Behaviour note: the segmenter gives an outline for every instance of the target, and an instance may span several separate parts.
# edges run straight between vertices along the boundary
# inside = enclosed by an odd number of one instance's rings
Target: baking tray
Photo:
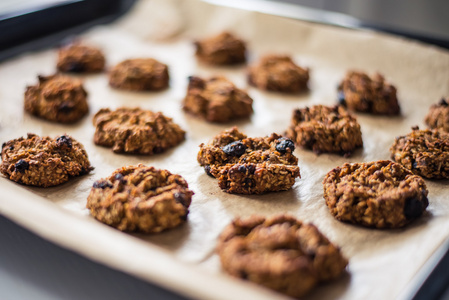
[[[1,95],[4,111],[1,115],[1,142],[22,135],[31,129],[38,134],[55,135],[65,131],[84,143],[96,169],[94,173],[59,187],[44,190],[16,185],[2,178],[0,186],[12,195],[0,201],[0,210],[4,215],[41,236],[95,260],[195,298],[238,298],[277,299],[283,296],[222,274],[213,251],[216,236],[234,215],[289,213],[314,223],[337,244],[350,259],[349,273],[339,281],[319,288],[308,298],[394,298],[409,294],[415,285],[408,286],[417,272],[447,238],[448,226],[444,218],[449,213],[443,202],[445,182],[429,182],[431,206],[427,215],[404,230],[388,231],[369,230],[337,222],[328,214],[322,198],[320,180],[329,167],[342,164],[346,159],[333,155],[317,156],[307,151],[296,150],[303,176],[291,192],[245,197],[221,193],[214,180],[207,177],[195,161],[197,146],[231,124],[224,126],[206,124],[182,113],[179,106],[187,84],[186,77],[193,74],[206,75],[224,73],[241,87],[247,87],[243,68],[213,68],[197,64],[193,57],[192,39],[226,29],[234,30],[249,41],[251,60],[268,51],[289,52],[300,63],[312,68],[311,92],[297,96],[287,96],[248,89],[255,102],[255,113],[250,122],[237,123],[251,136],[265,135],[274,131],[281,132],[287,127],[292,108],[318,103],[335,104],[335,86],[347,68],[356,67],[369,71],[381,71],[400,87],[400,98],[404,99],[402,118],[392,119],[359,115],[366,148],[348,160],[355,161],[389,158],[387,144],[392,143],[393,135],[386,133],[380,136],[376,133],[394,128],[398,134],[405,134],[413,124],[421,125],[425,110],[415,110],[413,106],[426,107],[448,92],[447,87],[448,53],[441,50],[412,42],[370,32],[358,32],[287,20],[278,17],[209,5],[200,2],[158,1],[141,1],[128,18],[108,27],[96,28],[83,37],[104,48],[110,65],[128,57],[150,55],[168,63],[173,76],[170,89],[161,93],[129,93],[108,89],[106,75],[95,75],[82,77],[90,94],[91,114],[80,123],[70,126],[51,124],[23,114],[22,101],[25,85],[35,83],[38,72],[46,74],[54,71],[55,49],[27,54],[2,64],[0,79],[4,86]],[[93,181],[108,174],[117,167],[140,162],[165,167],[186,177],[195,193],[188,224],[178,229],[154,236],[128,235],[102,225],[90,218],[84,207],[88,191]],[[172,117],[188,132],[188,141],[165,154],[153,157],[137,157],[112,154],[109,150],[92,145],[91,117],[99,107],[116,107],[124,104],[160,110]],[[415,250],[412,257],[402,252],[411,247]],[[406,65],[417,60],[421,63],[412,69]],[[395,271],[383,267],[396,263]],[[209,16],[200,21],[198,15]],[[396,285],[389,284],[393,276]]]

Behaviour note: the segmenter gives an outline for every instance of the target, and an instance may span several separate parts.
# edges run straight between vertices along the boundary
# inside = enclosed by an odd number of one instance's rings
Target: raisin
[[[68,66],[66,70],[68,71],[66,72],[76,72],[74,73],[80,72],[84,72],[85,70],[85,65],[83,63],[77,62],[71,62]]]
[[[2,149],[3,148],[6,146],[6,142],[5,141],[2,145]]]
[[[243,185],[249,188],[253,188],[255,185],[255,181],[253,179],[249,178],[245,178],[243,182]]]
[[[107,188],[111,188],[113,187],[112,184],[111,184],[107,181],[96,181],[95,183],[94,181],[93,188],[99,188],[103,189]]]
[[[72,146],[72,142],[71,138],[65,135],[62,135],[56,139],[57,145],[58,147],[67,146],[69,148],[73,147]]]
[[[243,165],[241,165],[238,167],[238,171],[242,173],[246,173],[247,168]]]
[[[22,173],[29,169],[29,163],[26,161],[22,159],[20,159],[15,165],[15,171]]]
[[[59,105],[58,110],[58,111],[62,113],[67,114],[73,111],[74,109],[73,105],[70,104],[70,102],[65,101],[67,102],[63,102]]]
[[[227,155],[232,156],[238,157],[244,154],[247,148],[241,141],[236,141],[229,144],[225,145],[222,149]]]
[[[194,76],[188,76],[189,84],[188,88],[191,89],[196,88],[200,89],[204,89],[205,88],[205,84],[204,80],[198,77]]]
[[[422,213],[425,208],[423,201],[420,201],[420,199],[416,197],[410,197],[412,198],[407,198],[405,201],[404,210],[404,214],[407,220],[410,220],[419,217]]]
[[[341,91],[338,91],[337,95],[338,103],[341,105],[346,106],[346,102],[344,92],[340,90]]]
[[[292,153],[295,149],[295,147],[293,141],[289,139],[284,139],[275,146],[276,150],[282,154],[285,154],[287,151],[287,149],[290,149]]]
[[[211,177],[215,177],[211,174],[211,169],[209,165],[206,165],[204,168],[206,174]]]
[[[449,103],[443,98],[442,98],[439,103],[440,106],[445,106],[445,107],[449,106]]]
[[[256,169],[255,165],[250,165],[246,168],[248,169],[248,173],[252,175],[253,174],[255,173],[255,169]]]
[[[10,150],[14,150],[14,146],[10,146],[9,149]]]
[[[124,177],[121,173],[117,173],[119,174],[116,174],[114,178],[122,184],[126,184],[127,182],[124,178]]]
[[[181,193],[177,192],[176,191],[173,195],[175,200],[177,203],[181,203],[184,207],[188,207],[188,199],[186,199],[185,195]]]

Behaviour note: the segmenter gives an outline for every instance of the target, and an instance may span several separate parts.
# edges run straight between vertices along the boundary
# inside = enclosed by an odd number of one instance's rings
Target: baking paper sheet
[[[55,71],[56,49],[26,54],[0,65],[0,142],[23,136],[28,132],[52,136],[68,133],[84,144],[95,170],[90,174],[56,187],[44,189],[22,186],[0,177],[0,213],[44,237],[102,263],[164,286],[194,298],[209,299],[280,299],[284,296],[222,274],[214,249],[219,232],[236,216],[265,215],[288,213],[306,222],[313,222],[332,241],[340,246],[344,255],[350,259],[347,274],[335,282],[319,285],[306,299],[393,299],[407,294],[406,286],[420,268],[449,235],[448,181],[427,181],[430,205],[423,217],[403,229],[393,230],[368,229],[336,221],[329,213],[324,201],[321,181],[329,170],[344,163],[389,159],[389,149],[396,136],[408,133],[415,124],[424,128],[423,119],[430,105],[449,93],[449,52],[433,47],[372,32],[356,31],[301,22],[258,13],[216,6],[197,1],[160,1],[139,1],[128,15],[114,24],[95,28],[81,37],[87,42],[102,47],[109,67],[127,58],[153,57],[169,65],[170,88],[161,92],[129,92],[110,89],[106,74],[80,76],[89,94],[90,115],[73,125],[59,125],[33,117],[23,112],[23,96],[26,86],[37,83],[37,74],[49,75]],[[364,147],[349,158],[331,154],[316,155],[309,151],[298,149],[294,152],[298,157],[302,176],[290,191],[254,196],[233,195],[222,192],[214,179],[207,176],[196,160],[198,145],[235,124],[249,136],[261,136],[284,132],[288,126],[293,109],[316,104],[334,105],[336,101],[336,86],[349,68],[371,73],[379,71],[397,87],[402,112],[400,117],[384,117],[356,114],[362,129]],[[138,163],[164,168],[183,176],[195,193],[187,223],[181,227],[155,235],[129,234],[120,232],[94,220],[85,207],[87,196],[94,181],[109,174],[117,168]],[[311,69],[310,91],[299,95],[286,95],[258,90],[247,85],[245,66],[227,67],[212,67],[195,61],[192,40],[215,34],[225,29],[230,30],[248,42],[249,61],[255,61],[262,55],[269,53],[282,53],[291,55],[297,63]],[[187,140],[163,154],[152,156],[120,155],[93,143],[92,117],[101,107],[117,108],[122,106],[137,107],[163,112],[187,131]],[[246,89],[254,100],[254,115],[248,120],[220,125],[206,123],[184,113],[181,104],[190,75],[208,76],[225,75],[240,87]]]

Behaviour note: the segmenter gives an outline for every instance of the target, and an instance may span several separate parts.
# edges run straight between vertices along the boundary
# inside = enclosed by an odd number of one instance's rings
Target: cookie
[[[122,62],[113,67],[109,74],[109,83],[111,87],[119,89],[134,91],[158,91],[167,88],[169,84],[169,74],[167,65],[151,58],[145,59],[129,59]]]
[[[231,120],[245,118],[249,117],[253,112],[252,106],[253,100],[249,97],[247,93],[242,90],[237,88],[232,82],[223,77],[212,77],[208,79],[203,79],[192,75],[189,79],[189,83],[186,96],[183,102],[183,109],[188,112],[205,120],[211,122],[227,122]]]
[[[449,133],[449,99],[442,98],[439,103],[431,106],[427,115],[425,118],[425,123],[432,129],[439,129]]]
[[[98,180],[94,183],[87,200],[87,207],[92,215],[99,221],[122,231],[136,231],[148,233],[155,233],[178,226],[185,222],[193,193],[188,187],[187,182],[179,175],[173,174],[168,171],[140,165],[124,167],[113,172],[111,176]]]
[[[341,106],[336,106],[332,107],[319,105],[294,110],[290,126],[287,131],[287,136],[297,144],[306,149],[311,149],[318,154],[325,152],[338,153],[346,157],[351,155],[354,150],[363,146],[362,135],[360,127],[355,117],[350,114]]]
[[[302,68],[294,63],[291,57],[283,55],[269,55],[262,57],[258,63],[250,67],[248,73],[248,80],[250,84],[255,86],[260,89],[265,90],[287,93],[298,93],[307,90],[307,86],[309,78],[309,69]]]
[[[417,127],[414,127],[411,133],[404,136],[400,136],[396,138],[394,143],[390,149],[392,159],[411,171],[415,174],[428,178],[437,179],[449,179],[449,133],[436,130],[421,130]]]
[[[38,76],[39,83],[34,86],[28,86],[25,92],[24,107],[25,111],[40,118],[59,123],[72,123],[79,120],[88,113],[87,94],[80,80],[71,78],[63,75],[56,74],[51,76]]]
[[[93,119],[93,123],[96,128],[94,136],[94,140],[95,144],[107,147],[112,147],[112,150],[117,153],[129,153],[150,155],[164,152],[164,151],[177,145],[185,139],[185,131],[183,130],[169,118],[165,116],[160,112],[155,113],[151,111],[138,108],[127,108],[123,107],[113,111],[109,109],[102,109],[96,113]]]
[[[263,193],[288,190],[294,185],[296,177],[300,177],[300,172],[297,159],[293,154],[295,147],[292,141],[274,133],[270,136],[257,138],[249,138],[238,130],[236,126],[232,128],[224,131],[215,137],[206,144],[201,144],[197,159],[200,165],[204,167],[206,173],[218,179],[219,187],[226,192],[238,194],[259,194]]]
[[[362,72],[353,71],[349,71],[338,87],[338,96],[339,104],[346,106],[349,109],[355,111],[379,115],[398,115],[400,112],[400,107],[397,98],[396,88],[385,80],[385,79],[381,74],[377,73],[371,77]]]
[[[100,72],[104,70],[105,66],[105,58],[101,50],[97,48],[79,43],[73,43],[59,49],[58,54],[57,69],[62,72],[85,73],[91,73]]]
[[[312,224],[305,224],[291,216],[283,215],[269,217],[253,216],[244,219],[236,218],[231,224],[226,227],[219,237],[217,249],[223,269],[232,276],[244,279],[296,298],[303,296],[320,282],[338,278],[343,272],[348,263],[347,259],[343,257],[339,248],[333,244]]]
[[[230,65],[244,63],[246,60],[246,44],[240,39],[228,32],[224,32],[217,35],[198,41],[194,43],[196,50],[195,54],[198,59],[206,63],[213,65]]]
[[[402,227],[422,215],[428,205],[428,192],[424,180],[419,176],[415,175],[398,163],[386,160],[365,163],[347,163],[330,171],[325,177],[323,181],[325,201],[331,213],[337,220],[357,224],[368,227],[383,228],[397,228]]]
[[[0,170],[8,179],[26,185],[44,187],[48,187],[58,185],[67,182],[70,178],[83,175],[88,173],[93,169],[90,164],[88,157],[83,145],[68,135],[62,135],[53,139],[49,137],[40,137],[34,134],[29,133],[26,138],[21,137],[2,144],[2,162]]]

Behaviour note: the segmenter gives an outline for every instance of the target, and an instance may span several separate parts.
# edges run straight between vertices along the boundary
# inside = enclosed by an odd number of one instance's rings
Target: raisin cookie
[[[79,43],[73,43],[59,49],[58,54],[57,69],[62,72],[85,73],[89,73],[100,72],[104,70],[105,66],[105,58],[101,50],[97,48]]]
[[[234,127],[219,134],[206,144],[201,144],[197,159],[200,165],[204,167],[206,173],[218,179],[218,183],[220,188],[229,193],[244,194],[259,194],[268,192],[288,190],[293,186],[296,177],[300,177],[300,171],[297,165],[298,161],[293,154],[295,147],[292,141],[274,133],[270,136],[258,138],[249,138]]]
[[[338,153],[347,157],[357,148],[363,147],[362,135],[360,127],[355,117],[351,115],[341,106],[330,107],[321,105],[311,106],[300,109],[296,109],[293,113],[291,124],[287,131],[287,136],[297,144],[304,148],[311,149],[316,153],[331,152]]]
[[[397,137],[394,143],[390,149],[392,159],[411,171],[415,174],[428,178],[437,179],[449,179],[449,133],[436,130],[420,130],[415,126],[410,134]]]
[[[222,32],[224,33],[195,42],[194,44],[196,48],[196,55],[198,59],[212,65],[228,65],[244,63],[246,60],[246,47],[244,42],[228,32]]]
[[[188,187],[187,182],[179,175],[173,174],[166,170],[160,170],[153,167],[148,167],[141,164],[137,166],[129,166],[118,169],[109,177],[98,180],[94,183],[87,200],[87,207],[95,218],[101,222],[123,231],[136,231],[148,233],[155,233],[178,226],[185,222],[193,193]]]
[[[237,88],[232,82],[223,77],[214,77],[207,79],[203,79],[192,75],[189,79],[189,83],[186,97],[184,98],[183,107],[185,111],[205,119],[210,122],[226,122],[231,120],[249,117],[253,112],[252,106],[253,100],[249,97],[247,93],[242,90]]]
[[[83,175],[88,173],[93,169],[90,164],[88,157],[83,145],[68,135],[63,135],[53,139],[49,137],[40,137],[34,134],[29,133],[27,138],[20,138],[8,141],[2,145],[2,162],[0,171],[11,180],[26,185],[44,187],[48,187],[58,185],[66,182],[72,177]]]
[[[115,66],[109,73],[109,85],[114,88],[135,91],[155,91],[167,88],[169,84],[169,74],[167,65],[151,58],[145,59],[129,59],[122,62]]]
[[[96,113],[93,119],[93,123],[96,128],[94,139],[95,144],[107,147],[112,147],[112,150],[117,153],[130,153],[150,155],[157,154],[177,145],[185,139],[185,131],[183,130],[169,118],[165,116],[160,112],[155,113],[151,111],[138,108],[120,108],[114,111],[107,109],[102,109]]]
[[[381,74],[377,73],[372,77],[362,72],[353,71],[349,71],[338,87],[338,99],[340,104],[345,106],[349,109],[355,111],[380,115],[398,115],[400,112],[400,107],[397,98],[396,88],[385,80],[385,79]]]
[[[429,111],[425,119],[425,123],[432,129],[439,129],[449,133],[449,104],[448,99],[442,98],[439,103],[431,106]]]
[[[71,78],[63,75],[56,74],[51,76],[38,76],[39,83],[34,86],[28,86],[25,93],[24,106],[25,111],[36,116],[50,121],[62,123],[72,123],[79,120],[88,113],[87,94],[80,80]]]
[[[347,259],[343,257],[339,248],[333,244],[312,224],[305,224],[291,216],[279,215],[266,218],[258,215],[243,219],[238,218],[225,228],[219,237],[217,249],[223,269],[230,275],[250,281],[296,298],[303,296],[320,282],[335,279],[341,275],[348,263]]]
[[[280,92],[289,93],[297,93],[306,90],[309,78],[309,69],[305,69],[295,64],[289,56],[279,55],[268,55],[261,58],[259,62],[249,68],[248,77],[249,84],[256,86],[260,89]]]
[[[387,160],[364,163],[347,163],[330,171],[325,177],[323,181],[325,201],[331,213],[337,220],[357,224],[368,227],[383,228],[395,228],[402,227],[420,216],[425,210],[428,205],[428,192],[424,180],[419,176],[415,175],[401,165]]]

